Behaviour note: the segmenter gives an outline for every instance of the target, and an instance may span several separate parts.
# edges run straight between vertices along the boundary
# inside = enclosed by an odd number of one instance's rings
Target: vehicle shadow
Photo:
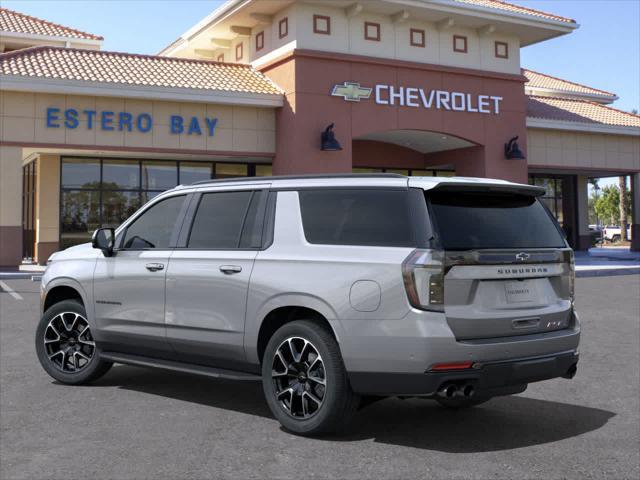
[[[440,407],[435,401],[420,399],[403,400],[392,398],[379,401],[359,411],[346,433],[340,436],[322,437],[322,440],[348,442],[369,439],[382,443],[452,453],[470,453],[489,452],[519,448],[559,441],[599,429],[613,417],[616,413],[600,409],[571,404],[528,398],[522,395],[496,398],[485,404],[466,410],[451,410]],[[221,380],[180,373],[126,366],[118,366],[91,386],[109,386],[146,393],[267,418],[273,418],[263,397],[262,387],[259,382]]]

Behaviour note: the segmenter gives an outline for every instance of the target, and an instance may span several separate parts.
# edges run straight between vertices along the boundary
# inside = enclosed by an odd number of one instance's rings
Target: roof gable
[[[45,36],[52,37],[67,37],[71,39],[97,40],[102,41],[103,37],[92,34],[51,22],[5,8],[0,8],[0,31],[24,34]]]

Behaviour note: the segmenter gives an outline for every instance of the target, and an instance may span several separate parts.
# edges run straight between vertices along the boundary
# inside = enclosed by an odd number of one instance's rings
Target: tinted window
[[[548,213],[536,198],[523,195],[452,192],[433,192],[429,197],[435,224],[443,247],[448,250],[482,249],[493,248],[548,248],[565,246],[564,238]]]
[[[321,244],[407,247],[413,245],[411,225],[409,219],[408,191],[375,189],[367,190],[328,189],[326,190],[307,190],[299,192],[304,230],[307,242]]]
[[[157,249],[168,248],[174,228],[178,219],[185,197],[186,196],[182,195],[163,200],[148,209],[129,226],[126,231],[123,247],[127,249]]]
[[[253,192],[249,191],[225,192],[203,194],[194,219],[188,243],[188,248],[199,249],[235,249],[239,246],[243,225],[248,213]]]

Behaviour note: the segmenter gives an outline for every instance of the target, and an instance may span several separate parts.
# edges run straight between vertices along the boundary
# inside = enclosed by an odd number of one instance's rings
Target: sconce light
[[[331,123],[321,134],[321,151],[338,151],[342,150],[340,143],[336,140],[335,135],[333,131],[334,123]]]
[[[521,151],[517,142],[518,136],[515,136],[509,140],[507,144],[504,145],[504,153],[506,159],[527,159]]]

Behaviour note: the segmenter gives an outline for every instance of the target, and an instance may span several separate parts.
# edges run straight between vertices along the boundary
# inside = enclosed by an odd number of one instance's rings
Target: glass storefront
[[[448,177],[455,176],[455,171],[419,169],[406,169],[384,168],[353,168],[352,173],[391,173],[409,176],[431,176]]]
[[[545,188],[545,193],[541,198],[542,201],[558,221],[559,224],[564,227],[563,200],[563,179],[564,178],[544,175],[529,175],[529,184],[539,186]]]
[[[89,241],[93,231],[102,226],[118,226],[142,205],[160,193],[179,184],[188,184],[207,179],[271,175],[271,165],[246,163],[204,162],[159,160],[116,159],[76,158],[63,157],[61,161],[60,248],[64,249],[70,246]]]

